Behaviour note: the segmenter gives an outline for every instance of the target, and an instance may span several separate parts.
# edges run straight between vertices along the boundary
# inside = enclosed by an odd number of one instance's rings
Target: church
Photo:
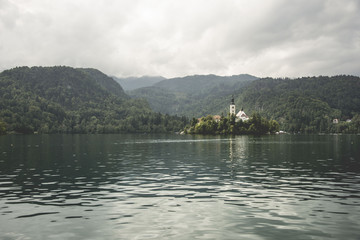
[[[249,118],[243,110],[242,108],[236,115],[236,107],[234,102],[234,98],[233,96],[231,101],[230,108],[230,115],[235,115],[236,117],[236,121],[243,120],[241,121],[245,121],[249,120]]]

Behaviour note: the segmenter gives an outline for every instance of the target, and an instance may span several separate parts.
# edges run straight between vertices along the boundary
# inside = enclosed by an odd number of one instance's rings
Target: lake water
[[[150,135],[12,135],[0,137],[0,239],[62,239],[262,239],[360,239],[360,135],[283,135],[256,137],[250,136],[225,137],[211,136]]]

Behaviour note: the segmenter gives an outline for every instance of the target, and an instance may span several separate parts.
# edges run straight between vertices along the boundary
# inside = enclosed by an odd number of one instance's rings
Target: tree
[[[270,120],[269,123],[269,129],[270,133],[274,133],[279,131],[280,127],[279,123],[278,122],[274,120]]]
[[[190,121],[190,126],[193,127],[195,127],[198,122],[199,121],[195,118],[192,118],[191,123]]]
[[[273,120],[269,121],[266,119],[261,117],[260,113],[254,113],[251,118],[247,121],[243,121],[241,120],[237,121],[234,115],[228,115],[228,117],[221,117],[220,121],[216,122],[211,115],[202,118],[200,122],[195,125],[195,127],[191,126],[187,126],[184,130],[185,133],[196,134],[231,134],[235,135],[244,134],[254,134],[258,135],[265,134],[270,132],[275,133],[273,132],[279,131],[279,125],[277,121]]]
[[[4,122],[0,121],[0,135],[5,135],[6,133],[6,124]]]

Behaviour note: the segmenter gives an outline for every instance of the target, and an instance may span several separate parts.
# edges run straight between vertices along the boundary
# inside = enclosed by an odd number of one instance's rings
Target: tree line
[[[186,85],[198,90],[201,86],[201,91],[192,91],[191,93],[175,92],[171,89],[150,87],[136,90],[131,92],[134,96],[146,98],[152,107],[163,113],[176,113],[190,117],[206,116],[210,114],[219,114],[228,112],[229,99],[234,95],[236,105],[244,108],[247,113],[259,113],[267,119],[275,119],[280,125],[281,130],[292,133],[360,133],[360,129],[357,124],[360,112],[360,78],[356,76],[339,75],[330,77],[326,76],[296,78],[292,79],[286,78],[266,78],[230,84],[209,85],[199,84],[194,77],[192,82]],[[202,76],[206,80],[211,80],[211,76]],[[333,123],[333,119],[338,119],[339,123]]]
[[[0,75],[0,134],[6,132],[27,133],[107,133],[140,132],[145,133],[179,131],[187,124],[188,119],[184,117],[172,116],[153,112],[146,101],[138,99],[132,99],[124,93],[122,89],[117,83],[113,84],[102,72],[92,70],[76,69],[68,67],[22,67],[4,71]]]
[[[0,134],[7,132],[32,133],[109,133],[132,132],[159,132],[178,131],[184,128],[189,122],[187,117],[169,116],[166,112],[158,113],[154,112],[147,101],[140,99],[131,99],[115,81],[99,71],[94,69],[76,69],[68,67],[56,66],[58,67],[21,67],[3,71],[0,75]],[[176,94],[163,90],[158,90],[151,96],[156,104],[182,112],[189,116],[206,115],[212,112],[218,114],[228,110],[229,91],[234,92],[236,105],[242,106],[246,111],[254,114],[250,120],[246,122],[236,121],[229,116],[222,117],[220,121],[213,123],[209,116],[198,123],[192,120],[190,125],[186,128],[189,133],[214,134],[260,134],[273,131],[270,126],[276,121],[282,130],[293,133],[360,133],[360,78],[352,76],[341,76],[327,77],[321,76],[292,79],[275,79],[269,78],[249,81],[241,85],[220,86],[205,90],[200,94],[186,95]],[[339,123],[334,123],[333,119],[338,119]],[[141,96],[147,96],[142,91]]]
[[[236,104],[242,104],[247,111],[253,110],[259,112],[264,116],[278,121],[282,130],[293,133],[360,133],[360,129],[358,125],[360,110],[360,77],[340,75],[331,77],[322,76],[316,77],[307,77],[292,79],[279,79],[267,78],[254,81],[245,88],[238,95],[236,99]],[[338,124],[333,122],[334,119],[338,119]]]
[[[210,115],[204,117],[199,120],[195,118],[191,120],[190,124],[185,127],[184,133],[191,134],[222,134],[245,135],[243,134],[261,135],[271,133],[275,133],[279,131],[279,123],[274,120],[268,120],[264,118],[258,113],[253,113],[247,122],[240,119],[236,119],[235,115],[222,116],[219,120],[214,118],[214,116]]]

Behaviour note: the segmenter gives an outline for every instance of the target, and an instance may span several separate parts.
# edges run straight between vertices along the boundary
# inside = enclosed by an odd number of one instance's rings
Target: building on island
[[[244,112],[243,107],[236,115],[236,106],[234,101],[234,97],[232,97],[230,105],[230,116],[233,115],[235,116],[235,121],[238,122],[241,120],[243,121],[247,121],[250,119],[246,113]],[[210,115],[207,117],[211,116],[213,121],[214,121],[217,123],[221,121],[222,116],[218,115],[214,115],[212,116]],[[206,117],[200,117],[202,118],[197,118],[197,123],[201,123],[205,118]]]
[[[236,121],[241,121],[239,120],[245,121],[249,120],[249,118],[243,110],[243,108],[235,115],[236,111],[236,107],[234,101],[234,97],[232,97],[230,107],[230,115],[234,115],[236,116]]]
[[[239,119],[243,120],[241,121],[245,121],[249,120],[249,118],[243,110],[242,108],[241,111],[240,111],[236,114],[236,118]]]
[[[236,109],[234,101],[234,97],[232,95],[232,98],[230,106],[230,115],[234,114],[235,116],[236,112]]]
[[[219,115],[215,115],[214,114],[213,119],[215,122],[220,122],[221,118],[221,116]]]

